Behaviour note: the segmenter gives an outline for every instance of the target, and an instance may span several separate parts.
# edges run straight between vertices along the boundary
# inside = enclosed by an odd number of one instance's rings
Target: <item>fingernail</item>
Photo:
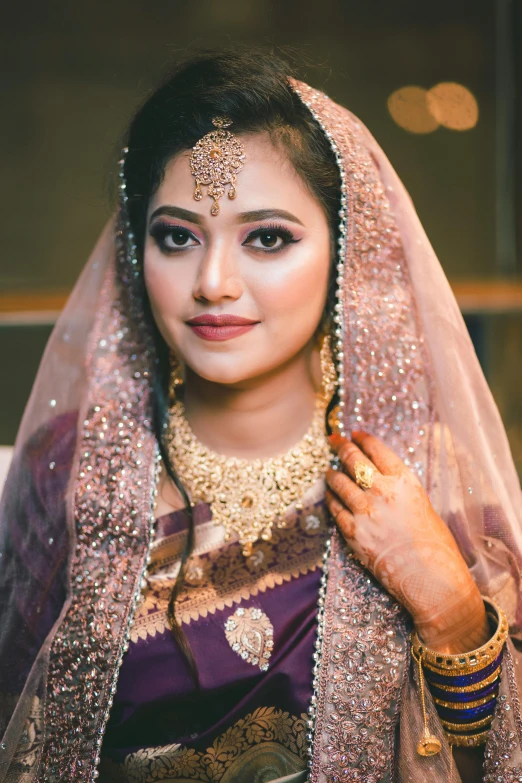
[[[351,435],[352,439],[361,437],[366,434],[364,431],[353,430],[351,433]]]
[[[342,442],[343,438],[342,437],[339,433],[332,433],[329,437],[328,439],[330,444],[333,448],[335,448],[339,447]]]

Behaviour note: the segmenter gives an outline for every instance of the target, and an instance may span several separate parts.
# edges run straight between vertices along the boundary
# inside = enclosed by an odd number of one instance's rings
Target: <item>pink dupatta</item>
[[[100,748],[145,571],[151,539],[158,456],[150,421],[152,349],[141,318],[141,278],[135,260],[132,237],[122,201],[116,227],[112,222],[105,230],[49,341],[17,440],[15,456],[1,504],[0,549],[7,555],[0,577],[3,619],[0,628],[1,660],[20,661],[20,675],[3,683],[0,782],[39,781],[82,783],[96,779]],[[519,577],[522,560],[521,495],[506,436],[451,291],[405,191],[378,144],[352,114],[306,84],[291,84],[322,126],[336,154],[343,181],[338,277],[344,308],[337,338],[343,345],[345,369],[342,393],[346,429],[365,428],[384,439],[422,479],[437,510],[450,526],[481,591],[497,600],[508,613],[514,640],[522,627]],[[382,588],[353,561],[335,533],[326,560],[319,602],[319,637],[310,717],[311,781],[447,782],[451,756],[430,701],[428,705],[430,725],[443,741],[443,753],[427,760],[414,751],[421,731],[421,710],[407,643],[408,618]],[[512,781],[522,774],[522,724],[518,700],[520,655],[511,643],[505,659],[501,696],[486,752],[485,781]],[[54,474],[60,442],[43,437],[48,466],[31,475],[26,457],[61,414],[78,416],[72,467],[58,489]],[[37,632],[24,607],[43,606],[59,572],[64,579],[64,603]],[[50,572],[39,576],[21,555],[35,547],[35,538],[61,545]],[[38,510],[28,515],[26,505],[29,485]],[[19,652],[13,645],[32,634],[33,643]],[[57,528],[57,507],[62,503],[64,521]]]

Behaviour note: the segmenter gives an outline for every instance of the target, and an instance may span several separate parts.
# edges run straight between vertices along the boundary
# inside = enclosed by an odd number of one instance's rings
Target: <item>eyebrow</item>
[[[298,219],[295,215],[285,210],[275,209],[263,209],[261,210],[257,210],[241,213],[238,217],[240,223],[253,222],[276,218],[287,220],[298,224],[303,225],[302,221]]]
[[[263,209],[245,212],[238,215],[238,222],[242,224],[270,219],[282,219],[302,225],[304,225],[301,220],[291,213],[285,210],[277,209]],[[152,214],[150,218],[150,222],[160,215],[164,215],[188,221],[201,226],[204,221],[204,217],[195,212],[178,207],[169,205],[165,205],[156,209]]]
[[[165,205],[156,209],[151,215],[149,223],[151,222],[160,215],[164,215],[185,220],[202,226],[203,221],[203,217],[199,214],[195,212],[178,207]]]

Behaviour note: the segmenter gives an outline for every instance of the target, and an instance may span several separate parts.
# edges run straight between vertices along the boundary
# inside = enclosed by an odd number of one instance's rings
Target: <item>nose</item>
[[[193,293],[194,299],[212,302],[217,302],[228,299],[235,300],[239,299],[243,292],[243,285],[236,262],[233,257],[233,252],[225,241],[209,245],[201,262],[195,282]]]

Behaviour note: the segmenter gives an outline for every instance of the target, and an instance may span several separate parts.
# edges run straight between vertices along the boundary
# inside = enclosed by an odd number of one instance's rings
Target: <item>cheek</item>
[[[323,247],[316,250],[307,252],[297,263],[268,267],[256,282],[256,297],[269,325],[271,321],[275,324],[282,320],[292,323],[295,329],[309,331],[311,335],[317,326],[325,305],[328,285],[330,260]]]
[[[155,320],[165,338],[171,331],[175,323],[182,317],[183,305],[186,299],[186,288],[191,285],[181,269],[176,270],[176,275],[172,275],[172,269],[165,261],[156,259],[153,253],[148,254],[146,249],[144,263],[144,278],[145,284]]]

